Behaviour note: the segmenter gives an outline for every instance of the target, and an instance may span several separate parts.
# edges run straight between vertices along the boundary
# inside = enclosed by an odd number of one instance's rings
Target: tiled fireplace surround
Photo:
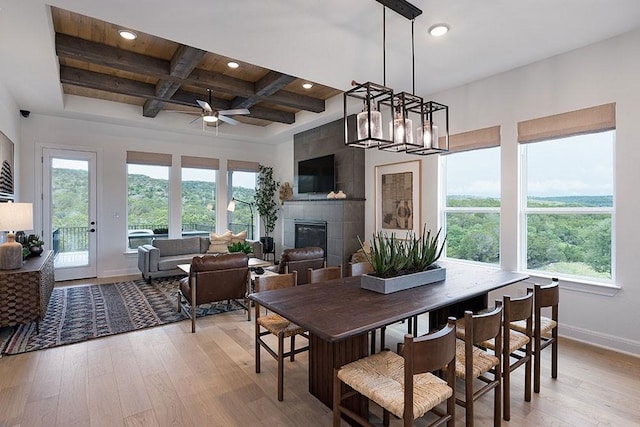
[[[364,234],[364,209],[365,203],[364,194],[365,190],[364,185],[365,178],[364,167],[364,150],[344,145],[344,121],[340,119],[316,128],[294,135],[294,200],[284,202],[282,214],[284,235],[283,249],[295,247],[295,221],[318,221],[327,223],[327,264],[331,266],[342,264],[344,275],[348,271],[347,266],[352,254],[360,248],[358,236],[364,240],[368,240]],[[347,199],[326,199],[327,194],[297,194],[297,166],[299,161],[324,156],[334,153],[335,159],[336,186],[335,191],[342,190],[347,194]]]

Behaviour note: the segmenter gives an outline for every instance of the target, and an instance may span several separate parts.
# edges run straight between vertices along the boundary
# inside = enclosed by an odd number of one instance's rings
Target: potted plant
[[[371,274],[363,275],[361,284],[363,288],[386,294],[443,280],[446,275],[445,269],[440,267],[435,263],[440,257],[444,248],[446,236],[439,245],[441,230],[432,237],[431,230],[427,230],[425,226],[420,237],[410,232],[406,240],[396,238],[395,233],[388,236],[381,232],[374,234],[371,245],[370,252],[366,250],[362,241],[360,241],[364,253],[374,270]]]
[[[260,238],[263,248],[264,253],[274,253],[274,244],[273,239],[270,235],[274,230],[278,215],[278,204],[275,199],[276,192],[278,191],[279,182],[275,181],[273,177],[273,168],[261,165],[259,167],[258,184],[255,197],[256,203],[256,208],[262,220],[264,227],[265,236]]]
[[[29,235],[28,239],[27,244],[29,251],[32,256],[39,256],[41,255],[43,251],[43,247],[44,243],[41,239],[39,235],[35,235],[31,234],[33,235]]]
[[[248,243],[244,241],[242,242],[235,242],[228,245],[228,249],[230,253],[236,253],[241,252],[246,254],[250,254],[253,250],[252,246]]]

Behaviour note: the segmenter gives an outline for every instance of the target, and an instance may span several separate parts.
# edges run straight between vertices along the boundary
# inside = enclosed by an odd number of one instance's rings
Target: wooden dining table
[[[413,316],[429,312],[430,329],[446,322],[447,317],[451,315],[459,317],[467,310],[476,311],[488,307],[488,292],[527,279],[527,275],[498,269],[452,262],[438,262],[447,269],[446,280],[389,294],[382,294],[360,288],[360,276],[282,289],[249,294],[249,298],[264,307],[284,317],[308,330],[310,334],[309,373],[309,391],[326,405],[332,407],[332,381],[333,369],[368,355],[368,332]]]

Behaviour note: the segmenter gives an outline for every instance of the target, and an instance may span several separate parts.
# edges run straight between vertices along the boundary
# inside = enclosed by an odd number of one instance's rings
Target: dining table
[[[465,310],[477,311],[488,307],[488,292],[528,279],[529,275],[484,266],[440,260],[439,265],[447,269],[445,280],[388,294],[379,293],[361,288],[361,276],[349,277],[323,282],[250,294],[249,298],[261,306],[282,316],[309,331],[309,392],[328,406],[332,408],[333,388],[333,371],[347,363],[367,356],[369,352],[368,333],[377,329],[417,315],[429,313],[429,328],[432,330],[445,323],[448,316],[461,317]],[[349,405],[358,412],[366,411],[367,404],[354,397]]]

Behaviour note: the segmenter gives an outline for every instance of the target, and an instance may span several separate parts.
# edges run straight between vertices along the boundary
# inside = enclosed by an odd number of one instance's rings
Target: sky
[[[527,178],[526,182],[529,196],[538,197],[563,196],[596,196],[613,195],[613,156],[615,131],[597,134],[583,135],[544,142],[525,144],[521,146],[526,158]],[[479,197],[500,197],[500,148],[492,148],[460,153],[445,157],[447,173],[447,195],[469,195]]]

